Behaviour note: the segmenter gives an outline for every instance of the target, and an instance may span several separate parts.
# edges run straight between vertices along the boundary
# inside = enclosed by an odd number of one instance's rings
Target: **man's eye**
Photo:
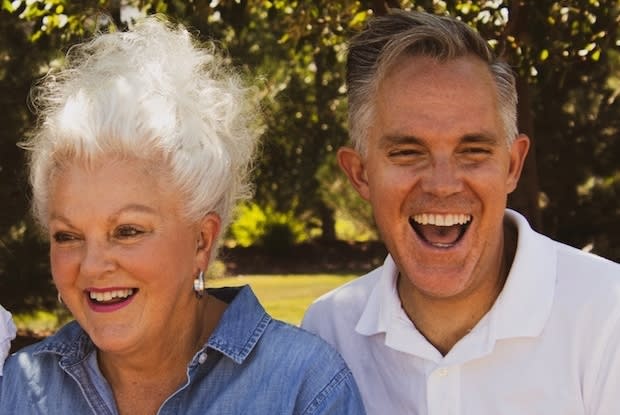
[[[73,241],[78,240],[76,236],[70,233],[66,232],[55,232],[52,237],[55,242],[58,243],[64,243]]]
[[[123,225],[116,228],[115,232],[115,236],[119,238],[130,238],[135,237],[140,235],[144,232],[143,231],[134,226],[127,225]]]
[[[488,149],[483,147],[473,147],[469,148],[466,148],[463,152],[466,154],[489,154],[492,152]]]
[[[405,157],[418,156],[422,154],[422,152],[418,150],[414,149],[400,149],[398,150],[394,150],[389,152],[389,156],[392,157]]]

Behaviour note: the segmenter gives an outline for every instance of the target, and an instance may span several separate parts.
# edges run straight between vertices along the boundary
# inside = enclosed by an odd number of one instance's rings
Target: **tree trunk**
[[[510,195],[508,205],[523,214],[528,220],[534,229],[542,231],[542,222],[539,201],[539,185],[537,168],[536,145],[532,112],[531,107],[530,86],[525,75],[526,71],[522,71],[516,74],[516,87],[519,98],[518,107],[518,122],[519,131],[529,136],[530,140],[530,147],[517,189]],[[505,53],[508,49],[507,37],[511,36],[515,38],[517,44],[525,43],[528,36],[528,28],[529,2],[515,1],[510,8],[509,21],[504,31],[504,41],[502,46]],[[515,57],[513,52],[507,58],[510,63],[511,57]]]

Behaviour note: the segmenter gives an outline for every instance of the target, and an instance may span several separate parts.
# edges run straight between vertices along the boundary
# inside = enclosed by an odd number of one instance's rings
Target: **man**
[[[516,130],[516,95],[514,78],[508,66],[495,60],[485,41],[465,24],[456,20],[421,13],[396,11],[371,21],[367,29],[353,39],[349,49],[347,73],[350,133],[354,147],[339,149],[338,162],[357,192],[371,204],[377,226],[389,254],[383,266],[317,300],[307,312],[302,326],[322,336],[340,351],[355,375],[369,414],[620,414],[620,265],[558,243],[534,232],[522,215],[506,209],[507,195],[516,188],[530,140]]]

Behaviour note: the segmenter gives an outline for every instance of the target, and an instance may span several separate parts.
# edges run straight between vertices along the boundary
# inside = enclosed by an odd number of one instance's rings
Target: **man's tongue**
[[[447,246],[456,243],[461,234],[461,225],[447,226],[423,225],[417,224],[416,229],[421,236],[428,242],[434,245]]]

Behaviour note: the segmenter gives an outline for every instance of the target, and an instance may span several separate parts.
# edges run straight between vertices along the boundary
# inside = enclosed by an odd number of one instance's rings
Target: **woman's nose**
[[[107,241],[100,241],[92,240],[85,243],[83,255],[80,266],[80,270],[82,274],[93,278],[96,278],[114,269],[114,262],[112,252],[112,248]]]

